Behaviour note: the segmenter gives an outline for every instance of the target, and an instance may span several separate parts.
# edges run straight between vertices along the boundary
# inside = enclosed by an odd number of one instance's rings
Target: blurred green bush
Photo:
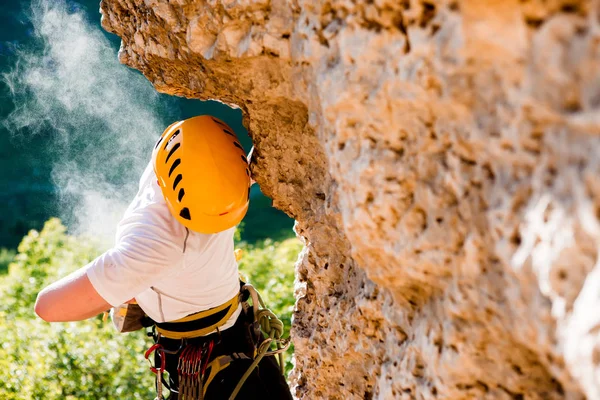
[[[0,399],[113,399],[117,398],[140,399],[153,398],[152,379],[142,354],[148,343],[143,331],[120,336],[109,323],[103,323],[101,316],[82,322],[49,324],[36,317],[33,309],[38,292],[47,285],[92,260],[99,252],[95,243],[88,239],[71,237],[65,234],[65,227],[56,219],[50,219],[41,232],[31,231],[20,244],[14,262],[10,264],[8,274],[0,279],[0,335],[3,339],[0,349]]]
[[[48,324],[34,315],[34,304],[38,293],[42,288],[92,260],[100,251],[97,243],[88,238],[70,236],[58,219],[48,220],[41,232],[31,231],[22,241],[7,274],[0,277],[0,338],[0,398],[5,400],[42,399],[154,399],[153,377],[143,356],[144,351],[152,344],[143,331],[119,335],[109,322],[103,324],[101,316],[82,322]],[[293,264],[301,248],[298,239],[289,239],[279,243],[267,240],[257,245],[239,244],[244,252],[240,268],[262,295],[268,306],[284,320],[288,331],[293,305]],[[289,356],[286,369],[291,369]]]
[[[9,249],[4,248],[0,249],[0,275],[4,274],[6,273],[8,269],[8,265],[13,261],[15,254],[16,254],[14,250],[10,249]]]

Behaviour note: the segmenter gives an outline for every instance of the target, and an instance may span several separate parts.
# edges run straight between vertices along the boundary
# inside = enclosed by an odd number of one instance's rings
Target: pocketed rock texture
[[[297,265],[297,309],[292,333],[296,349],[296,366],[290,378],[296,399],[600,399],[600,267],[597,262],[600,228],[600,1],[554,0],[473,0],[469,1],[359,0],[102,0],[103,27],[123,38],[120,61],[143,72],[159,91],[199,99],[216,99],[241,107],[256,150],[252,170],[263,191],[274,199],[274,205],[297,220],[296,231],[307,245]]]

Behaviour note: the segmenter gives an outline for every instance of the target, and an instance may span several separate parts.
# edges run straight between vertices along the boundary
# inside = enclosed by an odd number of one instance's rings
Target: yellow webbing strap
[[[235,353],[231,356],[227,356],[223,355],[216,358],[208,364],[207,369],[209,373],[207,378],[203,385],[203,395],[205,396],[208,388],[210,384],[214,379],[217,374],[222,371],[229,366],[231,362],[237,359],[245,359],[249,360],[251,358],[242,353]]]
[[[233,359],[229,356],[219,356],[212,361],[207,367],[210,371],[207,379],[203,386],[203,395],[205,395],[208,387],[214,378],[217,374],[219,372],[228,367]]]
[[[171,331],[161,328],[157,324],[156,328],[159,333],[166,338],[175,339],[192,338],[207,335],[219,327],[223,326],[237,309],[237,305],[239,301],[239,293],[235,293],[237,294],[229,301],[219,306],[187,316],[183,318],[173,321],[169,321],[169,323],[177,323],[194,321],[209,317],[229,307],[228,312],[218,321],[211,325],[204,328],[192,331],[182,332]]]

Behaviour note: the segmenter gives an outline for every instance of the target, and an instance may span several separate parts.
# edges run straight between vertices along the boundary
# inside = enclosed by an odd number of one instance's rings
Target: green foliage
[[[118,334],[109,322],[103,324],[101,316],[82,322],[48,324],[34,314],[34,306],[37,294],[44,287],[89,262],[100,252],[97,244],[89,239],[67,235],[65,227],[56,219],[50,219],[40,232],[32,231],[23,239],[6,275],[0,277],[0,363],[0,398],[4,400],[31,399],[148,399],[154,397],[153,378],[143,357],[144,351],[150,344],[143,331],[126,334]],[[284,321],[286,328],[284,338],[288,336],[294,301],[293,294],[293,265],[302,245],[297,239],[289,239],[279,243],[267,240],[255,245],[239,244],[244,253],[239,268],[260,292],[267,305]],[[286,371],[291,369],[291,350],[287,356]]]
[[[31,231],[21,242],[18,255],[10,266],[8,275],[0,279],[0,335],[2,342],[0,349],[0,398],[8,400],[27,399],[143,399],[152,398],[152,380],[142,355],[148,344],[143,332],[131,334],[118,334],[109,323],[103,323],[101,317],[81,322],[58,324],[49,324],[36,317],[33,311],[37,293],[48,284],[89,262],[98,252],[94,243],[89,240],[68,236],[58,220],[52,219],[47,222],[41,232]]]
[[[8,265],[12,262],[15,256],[15,251],[9,249],[4,248],[0,249],[0,275],[6,273],[8,269]]]
[[[297,238],[290,238],[278,243],[268,239],[256,245],[241,244],[239,247],[243,250],[243,256],[239,263],[242,274],[246,276],[248,280],[260,293],[266,305],[281,319],[285,326],[284,337],[289,337],[289,333],[295,300],[293,294],[294,264],[303,246]],[[286,374],[292,369],[291,359],[293,354],[293,345],[286,354]]]

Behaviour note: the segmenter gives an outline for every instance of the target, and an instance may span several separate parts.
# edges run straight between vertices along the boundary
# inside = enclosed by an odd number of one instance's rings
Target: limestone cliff
[[[307,244],[297,268],[297,308],[293,330],[297,363],[291,379],[295,396],[302,399],[583,399],[600,399],[600,268],[598,261],[600,202],[600,1],[556,0],[320,0],[102,0],[103,27],[123,38],[120,61],[143,72],[159,91],[198,99],[216,99],[241,107],[256,149],[253,171],[263,191],[273,198],[275,205],[297,220],[296,231]]]

